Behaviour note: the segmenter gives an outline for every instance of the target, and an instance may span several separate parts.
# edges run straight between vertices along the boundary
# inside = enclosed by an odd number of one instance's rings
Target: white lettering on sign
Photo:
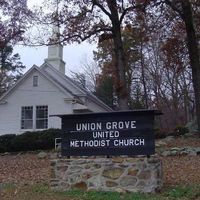
[[[70,141],[70,147],[75,147],[73,148],[80,147],[102,147],[109,146],[110,140],[85,140],[87,141],[79,140],[81,141],[75,140],[77,141]]]
[[[123,129],[135,129],[136,127],[136,121],[120,121],[118,122],[107,122],[106,125],[106,129],[108,130]]]
[[[76,140],[70,141],[70,147],[74,148],[78,148],[80,147],[84,148],[95,147],[107,147],[111,145],[111,146],[113,145],[115,147],[120,147],[137,146],[144,146],[145,144],[145,140],[143,139],[119,139],[111,140],[108,139],[104,140]]]
[[[105,128],[107,130],[116,130],[131,129],[135,129],[136,127],[136,121],[117,121],[119,122],[114,121],[112,122],[105,122],[105,124],[102,125],[102,122],[83,123],[76,123],[76,128],[75,126],[76,131],[99,131],[104,129],[102,128]],[[102,126],[104,125],[104,127]]]
[[[145,144],[145,143],[144,139],[122,139],[120,140],[114,140],[114,146],[144,146]]]
[[[101,131],[97,132],[93,132],[93,138],[118,138],[119,136],[119,131]]]
[[[79,141],[70,141],[70,147],[79,147],[78,142]]]
[[[77,123],[76,126],[76,131],[88,131],[93,130],[91,131],[100,130],[102,129],[102,124],[100,123]]]

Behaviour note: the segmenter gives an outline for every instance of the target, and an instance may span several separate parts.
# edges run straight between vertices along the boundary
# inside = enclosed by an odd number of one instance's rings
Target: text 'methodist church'
[[[56,44],[48,46],[48,57],[45,59],[43,64],[39,67],[35,65],[26,73],[22,77],[17,83],[2,96],[0,98],[0,135],[7,134],[16,134],[28,131],[34,131],[52,128],[61,128],[61,120],[57,117],[50,117],[50,115],[79,113],[88,112],[99,112],[112,111],[109,107],[92,94],[65,75],[65,63],[63,60],[63,47],[60,42]]]

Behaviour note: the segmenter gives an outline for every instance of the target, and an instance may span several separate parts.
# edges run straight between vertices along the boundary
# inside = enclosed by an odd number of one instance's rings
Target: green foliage
[[[175,188],[171,189],[168,190],[165,194],[165,196],[169,197],[169,199],[198,199],[199,196],[200,198],[200,187],[199,185],[196,185],[192,186],[176,186]]]
[[[10,197],[8,199],[22,200],[23,199],[35,200],[39,199],[48,200],[52,199],[57,200],[69,200],[67,199],[74,200],[184,200],[199,199],[200,195],[200,185],[181,186],[177,186],[168,188],[163,188],[163,190],[159,193],[146,194],[140,193],[126,193],[108,192],[104,192],[90,191],[86,192],[79,190],[71,190],[66,192],[58,191],[54,191],[50,189],[48,185],[44,184],[35,184],[31,185],[26,185],[22,186],[12,185],[8,185],[1,188],[5,195]],[[16,191],[18,191],[16,195]]]
[[[150,194],[138,193],[128,193],[122,194],[115,192],[102,192],[92,191],[86,192],[78,190],[73,190],[66,192],[65,193],[66,196],[69,196],[73,198],[76,198],[84,200],[134,200],[175,200],[175,199],[179,200],[183,200],[198,199],[199,196],[200,198],[200,185],[193,185],[191,186],[178,186],[169,188],[165,188],[161,193]]]
[[[152,196],[154,195],[148,194],[136,193],[133,193],[129,194],[125,194],[123,197],[124,200],[157,200],[160,199]]]
[[[40,194],[44,194],[49,192],[49,188],[48,185],[44,184],[36,184],[32,186],[32,192],[35,193]]]
[[[21,77],[22,73],[22,71],[25,67],[20,60],[20,58],[19,54],[14,54],[13,56],[13,48],[11,45],[7,45],[2,48],[0,48],[0,95],[1,95],[10,87]]]
[[[136,81],[134,84],[134,92],[132,92],[131,99],[129,102],[129,108],[132,109],[143,109],[147,108],[145,106],[145,97],[143,93],[142,89],[140,85],[141,84]]]
[[[64,193],[67,195],[65,196],[76,197],[80,198],[80,196],[82,200],[107,200],[105,199],[112,200],[120,200],[120,194],[116,192],[102,192],[92,191],[86,192],[79,190],[72,190]]]
[[[3,190],[12,190],[16,189],[16,185],[15,185],[12,183],[0,183],[0,191]]]
[[[0,136],[0,152],[10,152],[25,151],[44,150],[50,149],[54,148],[54,142],[55,138],[60,137],[61,137],[61,130],[57,129],[50,129],[48,130],[41,131],[35,132],[26,132],[20,135],[6,135]]]
[[[11,135],[7,134],[9,135],[4,135],[0,136],[0,152],[7,152],[10,148],[11,150],[12,143],[12,139],[13,141],[16,136],[15,134],[9,134]]]
[[[144,105],[143,101],[137,98],[138,99],[131,99],[131,101],[129,103],[129,108],[132,109],[145,109],[145,105]]]
[[[112,77],[106,76],[108,77],[103,77],[103,79],[101,79],[98,85],[97,84],[95,95],[100,99],[106,104],[111,107],[114,107],[114,94],[113,85],[113,81]]]
[[[111,107],[116,107],[116,103],[123,94],[119,92],[122,86],[117,79],[118,69],[115,69],[116,63],[116,58],[114,45],[114,41],[110,39],[107,39],[103,41],[98,43],[97,50],[93,52],[95,61],[97,61],[99,65],[102,70],[101,75],[103,78],[100,85],[96,89],[97,96]],[[133,75],[136,76],[138,69],[136,69],[136,65],[137,65],[140,58],[139,43],[139,38],[141,38],[138,33],[139,33],[139,29],[135,28],[130,25],[127,25],[121,29],[122,33],[122,39],[125,57],[126,59],[125,75],[127,91],[126,95],[128,96],[128,105],[129,109],[139,109],[145,107],[142,102],[143,95],[137,99],[138,95],[139,95],[134,82],[133,84]],[[115,94],[115,99],[113,98],[113,94]],[[141,86],[140,89],[141,91]]]

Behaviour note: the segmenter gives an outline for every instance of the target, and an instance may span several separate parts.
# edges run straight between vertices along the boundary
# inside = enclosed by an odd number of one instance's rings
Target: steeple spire
[[[52,32],[53,33],[52,36],[51,40],[52,39],[54,43],[60,43],[60,30],[59,26],[60,28],[59,17],[59,4],[58,0],[54,0],[56,1],[56,10],[54,15],[53,16],[53,23]]]
[[[58,0],[56,0],[56,10],[55,15],[53,20],[52,29],[52,36],[50,39],[50,43],[48,47],[48,55],[47,59],[45,59],[46,62],[50,64],[59,71],[65,74],[65,63],[63,60],[63,45],[62,45],[60,40],[59,15],[59,10]]]

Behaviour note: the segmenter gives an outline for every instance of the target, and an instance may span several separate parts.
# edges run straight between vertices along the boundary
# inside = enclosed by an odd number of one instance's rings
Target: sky
[[[95,50],[95,44],[92,45],[86,42],[79,44],[65,45],[63,51],[63,60],[65,61],[66,65],[66,74],[70,74],[70,71],[76,72],[80,71],[81,73],[81,66],[87,62],[90,62],[93,58],[93,50]],[[34,64],[38,66],[41,66],[46,58],[47,58],[48,51],[48,47],[47,46],[35,47],[27,47],[18,45],[14,47],[14,53],[19,53],[22,62],[26,67],[27,68],[23,71],[24,73],[31,68]],[[41,5],[41,2],[43,2],[43,0],[29,0],[27,1],[28,7],[30,7],[31,8],[36,5]]]
[[[81,66],[87,62],[91,61],[93,57],[93,50],[95,50],[95,45],[93,45],[89,44],[85,42],[81,44],[75,44],[64,46],[63,57],[64,62],[65,60],[66,66],[66,74],[70,75],[70,71],[77,72],[81,72]],[[46,58],[47,58],[48,50],[48,46],[34,47],[14,46],[14,53],[19,53],[22,62],[26,67],[27,68],[23,71],[24,73],[34,65],[41,66]]]

